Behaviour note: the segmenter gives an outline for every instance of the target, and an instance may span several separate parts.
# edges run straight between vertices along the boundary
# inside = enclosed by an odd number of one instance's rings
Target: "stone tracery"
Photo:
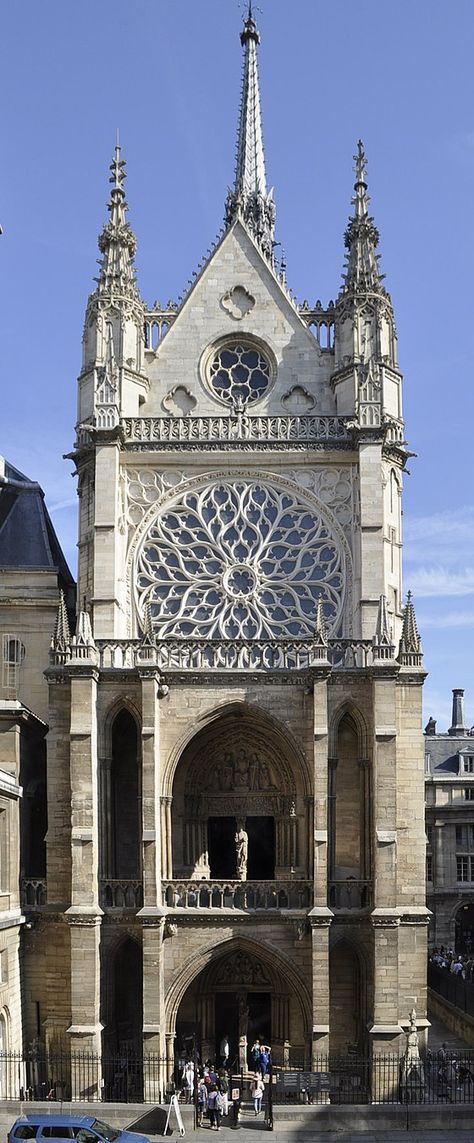
[[[228,478],[209,482],[197,490],[185,490],[173,504],[164,508],[151,524],[138,555],[136,577],[139,615],[149,603],[153,624],[160,637],[244,638],[309,637],[313,632],[317,600],[321,596],[327,625],[334,630],[342,610],[344,587],[344,563],[341,549],[325,520],[293,491],[279,489],[265,480]]]

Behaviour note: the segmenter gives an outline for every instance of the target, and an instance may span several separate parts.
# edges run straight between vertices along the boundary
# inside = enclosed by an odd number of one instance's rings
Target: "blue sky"
[[[416,452],[405,487],[405,589],[411,585],[430,675],[425,686],[426,714],[438,717],[440,728],[449,725],[451,687],[465,686],[468,722],[474,724],[474,683],[471,666],[474,625],[474,502],[470,427],[474,422],[473,377],[474,135],[473,0],[454,0],[448,10],[442,0],[357,0],[335,0],[329,8],[316,0],[261,0],[255,14],[261,31],[260,70],[267,171],[277,202],[277,234],[287,255],[289,284],[298,298],[325,302],[337,294],[343,262],[343,236],[353,190],[352,156],[359,136],[366,142],[373,213],[381,235],[382,268],[395,305],[409,447]],[[61,458],[72,447],[84,307],[96,273],[97,235],[106,216],[108,166],[119,126],[128,175],[129,220],[138,238],[138,282],[145,300],[177,298],[220,228],[227,185],[232,181],[240,83],[242,6],[235,0],[19,0],[2,10],[0,101],[0,219],[1,223],[0,330],[2,389],[0,448],[11,462],[41,483],[59,536],[75,571],[76,501],[70,463]]]

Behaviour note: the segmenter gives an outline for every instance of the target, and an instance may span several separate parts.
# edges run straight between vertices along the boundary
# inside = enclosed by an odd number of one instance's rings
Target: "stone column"
[[[163,1100],[167,1077],[164,1064],[167,1057],[167,1041],[164,1033],[165,1027],[164,983],[163,972],[163,942],[165,931],[165,918],[143,918],[143,1037],[144,1083],[143,1099],[148,1103],[156,1103]]]
[[[85,662],[71,668],[70,760],[71,806],[71,906],[65,913],[70,926],[71,976],[71,1024],[68,1030],[71,1042],[71,1052],[87,1052],[99,1056],[94,1072],[83,1077],[75,1067],[72,1072],[73,1098],[83,1098],[87,1088],[91,1097],[101,1095],[100,1053],[102,1027],[99,1021],[100,1005],[100,964],[99,957],[101,909],[99,905],[98,864],[98,781],[96,715],[98,671],[89,663]]]
[[[142,701],[142,830],[143,850],[142,854],[144,905],[145,910],[161,907],[161,818],[159,805],[160,785],[160,744],[158,686],[159,676],[153,668],[146,669],[141,668],[139,672],[141,681]]]
[[[328,756],[327,682],[327,669],[323,676],[315,678],[313,691],[314,701],[314,713],[313,730],[314,746],[313,769],[314,793],[312,855],[314,886],[314,907],[327,909],[328,849],[328,792]]]
[[[312,982],[312,1005],[313,1011],[312,1024],[311,1067],[317,1071],[317,1056],[329,1051],[330,1013],[329,970],[329,928],[333,917],[328,908],[325,916],[316,907],[309,915],[311,927],[311,960]]]

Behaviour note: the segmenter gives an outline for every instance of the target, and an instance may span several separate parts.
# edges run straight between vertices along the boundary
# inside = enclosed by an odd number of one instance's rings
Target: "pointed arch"
[[[191,723],[174,745],[163,767],[163,795],[171,796],[176,770],[187,746],[201,733],[226,718],[247,719],[248,723],[258,726],[263,733],[267,732],[270,741],[284,750],[286,757],[298,766],[303,780],[305,795],[311,793],[311,775],[306,757],[287,726],[263,708],[251,703],[240,701],[224,701],[220,704],[214,705],[200,714],[198,719]]]
[[[334,713],[329,728],[328,820],[328,901],[331,907],[366,907],[370,904],[372,860],[371,835],[371,770],[369,762],[369,737],[366,719],[357,705],[350,701],[344,701]]]
[[[367,723],[364,716],[357,705],[349,700],[347,700],[340,705],[333,714],[330,722],[329,731],[329,758],[337,758],[337,743],[340,726],[343,719],[348,719],[353,725],[358,738],[359,754],[359,760],[368,758],[369,742],[369,735]]]
[[[287,983],[292,993],[297,999],[300,1005],[306,1036],[312,1027],[312,1007],[310,994],[305,983],[294,964],[285,954],[266,943],[242,936],[233,936],[226,940],[213,944],[206,943],[199,952],[194,951],[181,967],[175,979],[168,990],[165,1005],[166,1033],[174,1035],[176,1031],[176,1021],[179,1007],[188,989],[201,974],[205,970],[215,962],[230,955],[234,952],[246,952],[248,956],[258,959],[268,970],[273,977],[277,974]]]
[[[141,719],[135,703],[127,696],[120,696],[109,708],[101,724],[103,737],[99,749],[100,872],[102,880],[119,879],[138,880],[141,875],[141,837],[142,833],[141,812]]]
[[[118,714],[123,710],[127,710],[136,723],[138,736],[140,734],[142,721],[141,713],[134,699],[129,695],[119,695],[111,702],[102,715],[99,721],[99,754],[105,757],[110,749],[112,727]]]

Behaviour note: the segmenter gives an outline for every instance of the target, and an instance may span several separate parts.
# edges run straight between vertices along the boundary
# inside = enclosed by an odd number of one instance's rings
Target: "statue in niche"
[[[249,1008],[247,1004],[247,998],[245,994],[241,994],[239,998],[239,1038],[242,1039],[247,1037],[248,1020],[249,1012]]]
[[[234,789],[248,789],[249,785],[249,762],[244,748],[242,747],[239,751],[235,761],[234,772]]]
[[[276,789],[272,782],[269,769],[265,761],[261,761],[259,769],[259,789]]]
[[[237,823],[237,831],[235,835],[236,857],[236,875],[238,880],[245,881],[247,876],[248,846],[248,835],[245,829],[245,821],[242,820]]]
[[[224,757],[224,758],[220,773],[220,789],[225,792],[231,791],[233,787],[233,765],[232,756],[229,751]]]

